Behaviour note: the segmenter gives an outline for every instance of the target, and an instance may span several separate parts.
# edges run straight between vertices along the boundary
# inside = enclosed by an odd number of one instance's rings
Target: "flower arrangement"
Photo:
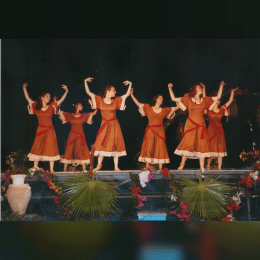
[[[229,202],[231,203],[227,205],[226,208],[229,212],[227,216],[222,218],[221,221],[235,221],[235,219],[233,215],[234,211],[236,211],[240,209],[242,207],[238,205],[241,203],[241,199],[240,197],[243,193],[240,188],[239,192],[238,190],[236,196],[233,196],[232,199],[234,201]]]
[[[176,211],[169,211],[169,213],[177,216],[180,220],[181,221],[190,221],[191,219],[191,215],[189,214],[187,214],[189,206],[184,202],[182,200],[180,203],[181,213],[177,213]]]
[[[140,183],[142,187],[146,187],[146,183],[150,181],[154,176],[153,175],[154,171],[150,168],[144,168],[144,170],[143,168],[139,174],[139,177]]]

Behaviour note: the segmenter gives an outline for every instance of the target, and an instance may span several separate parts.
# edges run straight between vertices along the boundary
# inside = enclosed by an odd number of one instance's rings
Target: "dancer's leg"
[[[93,170],[93,171],[97,171],[101,169],[102,168],[102,164],[104,156],[100,155],[98,157],[98,164],[96,168],[94,169]]]
[[[221,170],[222,162],[222,157],[220,156],[218,156],[218,169]]]
[[[115,171],[120,171],[120,169],[118,167],[118,160],[119,160],[118,156],[114,156],[114,167]]]
[[[68,163],[64,163],[64,172],[68,170],[67,169]]]
[[[54,161],[49,161],[50,167],[50,172],[54,172]]]
[[[182,158],[182,160],[179,167],[178,166],[178,170],[182,170],[184,167],[185,163],[187,159],[187,156],[183,155]]]

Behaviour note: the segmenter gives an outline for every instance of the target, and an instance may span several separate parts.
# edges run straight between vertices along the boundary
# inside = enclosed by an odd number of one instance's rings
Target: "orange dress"
[[[210,157],[209,151],[208,134],[204,119],[203,114],[204,109],[212,110],[216,102],[210,97],[206,97],[202,99],[200,104],[196,104],[186,93],[177,104],[184,112],[187,108],[189,112],[189,116],[186,121],[184,129],[184,136],[182,140],[176,149],[174,153],[181,156],[185,155],[189,158],[193,159],[197,159],[200,157]]]
[[[211,157],[221,156],[222,157],[227,156],[225,138],[223,128],[221,121],[222,118],[225,114],[227,117],[228,113],[225,107],[226,106],[222,106],[218,109],[221,110],[217,113],[213,111],[209,111],[207,112],[209,121],[208,131],[209,149],[209,153]]]
[[[65,152],[61,160],[62,163],[73,164],[89,164],[90,162],[90,153],[86,142],[85,135],[83,129],[83,124],[85,123],[92,124],[92,117],[91,113],[81,113],[79,117],[76,117],[71,113],[61,111],[60,118],[61,119],[63,124],[67,123],[71,124],[71,129],[67,140]]]
[[[165,164],[170,162],[165,141],[165,132],[163,126],[163,119],[165,118],[172,119],[175,115],[175,113],[171,107],[162,108],[161,112],[158,113],[157,114],[149,104],[142,104],[139,108],[139,112],[140,112],[142,116],[147,116],[149,121],[148,125],[146,128],[145,134],[143,140],[141,151],[138,161],[143,162],[148,162],[152,164]]]
[[[31,150],[28,156],[30,161],[55,161],[60,160],[60,158],[57,141],[56,134],[52,122],[52,116],[57,113],[57,102],[53,102],[47,106],[49,107],[44,111],[42,109],[38,110],[34,109],[37,103],[36,101],[28,105],[29,114],[33,114],[37,115],[38,121],[38,126],[35,139]]]
[[[94,144],[95,151],[94,154],[95,156],[99,156],[99,155],[107,157],[115,156],[119,157],[122,156],[126,156],[126,152],[125,145],[121,129],[118,121],[116,117],[116,110],[125,110],[125,96],[117,97],[112,100],[111,104],[105,103],[102,97],[93,94],[92,98],[90,101],[92,109],[96,109],[97,108],[101,110],[102,120],[101,125],[96,137],[96,140]]]

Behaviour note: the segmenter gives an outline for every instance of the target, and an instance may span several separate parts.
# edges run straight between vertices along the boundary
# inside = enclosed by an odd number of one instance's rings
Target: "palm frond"
[[[216,174],[208,177],[203,180],[200,177],[198,182],[188,179],[182,176],[177,176],[181,179],[180,183],[184,185],[181,200],[185,202],[189,205],[189,212],[192,218],[198,218],[204,220],[218,220],[227,215],[227,211],[226,207],[229,203],[230,199],[229,195],[235,190],[234,184],[218,180],[219,178]]]
[[[111,183],[103,181],[96,181],[85,176],[79,176],[79,177],[71,179],[63,183],[64,188],[64,194],[67,198],[64,205],[71,206],[73,216],[77,219],[81,217],[93,220],[97,219],[98,220],[111,216],[117,208],[119,202],[117,199],[118,194],[117,190],[118,188],[115,183]]]

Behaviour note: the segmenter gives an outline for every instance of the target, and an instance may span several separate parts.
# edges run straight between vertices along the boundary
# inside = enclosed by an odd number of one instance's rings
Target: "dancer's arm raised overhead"
[[[33,103],[34,101],[30,99],[29,95],[27,91],[26,87],[29,86],[28,82],[27,82],[23,84],[23,90],[25,97],[29,104]]]
[[[224,106],[227,108],[229,107],[233,100],[234,96],[234,92],[237,91],[238,87],[235,89],[231,89],[230,97],[228,101]]]
[[[68,87],[66,85],[62,85],[62,88],[65,89],[65,93],[63,95],[60,99],[60,100],[57,101],[57,106],[59,106],[65,99],[67,95],[68,91]]]
[[[140,107],[141,103],[139,103],[139,101],[134,97],[133,93],[134,89],[132,87],[130,94],[133,100],[138,107]]]
[[[223,80],[220,84],[219,89],[217,96],[211,98],[216,99],[220,99],[222,95],[224,85],[226,84]]]
[[[131,95],[132,82],[131,82],[127,80],[122,83],[126,86],[128,85],[128,89],[126,94],[124,96],[125,98],[129,97],[130,93]]]
[[[171,99],[173,100],[171,101],[178,102],[182,99],[180,98],[176,98],[172,90],[173,84],[171,83],[169,83],[168,86],[169,91]]]
[[[200,82],[200,86],[202,87],[203,91],[203,98],[206,97],[206,88],[205,84],[204,84]]]
[[[90,90],[88,85],[88,81],[89,83],[93,81],[93,78],[89,77],[90,78],[87,78],[84,80],[86,93],[91,97],[94,95]]]

